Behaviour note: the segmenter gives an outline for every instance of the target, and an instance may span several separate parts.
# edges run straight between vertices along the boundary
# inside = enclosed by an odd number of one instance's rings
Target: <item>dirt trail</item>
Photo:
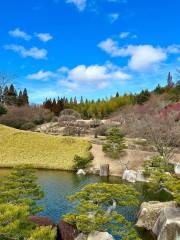
[[[121,161],[119,160],[114,160],[107,157],[102,150],[102,145],[94,144],[92,144],[92,148],[91,151],[94,156],[93,164],[93,168],[99,169],[101,164],[109,164],[110,168],[110,174],[116,176],[122,176],[124,169],[124,167],[126,166],[122,165],[122,162],[126,163],[129,162],[128,164],[128,168],[134,170],[136,170],[141,169],[144,161],[145,160],[152,156],[156,154],[155,152],[141,151],[137,150],[133,150],[127,149],[126,152],[125,156],[121,157]],[[174,161],[175,163],[180,162],[180,154],[176,154],[174,158],[175,159]]]

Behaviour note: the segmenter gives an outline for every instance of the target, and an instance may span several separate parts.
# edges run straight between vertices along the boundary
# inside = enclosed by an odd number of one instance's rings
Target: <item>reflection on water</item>
[[[76,174],[69,172],[58,171],[48,170],[39,170],[37,172],[38,182],[42,187],[45,194],[44,198],[38,203],[44,206],[44,211],[39,215],[45,215],[50,217],[57,223],[63,215],[73,210],[73,204],[67,201],[67,196],[72,194],[78,191],[87,184],[91,183],[100,182],[121,183],[121,179],[116,177],[102,178],[95,176],[91,175],[87,176],[77,176]],[[142,201],[151,200],[157,198],[158,201],[159,196],[147,193],[147,188],[146,184],[138,183],[134,185],[138,191],[142,193],[141,198]],[[136,208],[123,207],[119,210],[129,221],[135,222],[137,214],[138,209]],[[152,238],[148,232],[142,232],[141,235],[144,240],[152,240]],[[0,169],[0,180],[11,171],[6,169]],[[160,200],[165,200],[164,198]]]

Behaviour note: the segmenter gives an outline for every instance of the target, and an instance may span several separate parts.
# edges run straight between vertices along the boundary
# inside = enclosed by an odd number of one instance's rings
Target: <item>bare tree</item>
[[[153,145],[156,151],[163,157],[167,160],[170,160],[173,156],[177,147],[180,145],[180,123],[176,121],[173,115],[169,116],[165,118],[161,118],[159,114],[155,115],[151,115],[147,114],[142,117],[139,117],[135,114],[133,115],[131,124],[129,127],[135,134],[133,135],[143,138],[147,139],[148,142]]]
[[[4,90],[4,88],[8,85],[12,83],[15,78],[15,75],[8,74],[3,72],[0,72],[0,102],[3,103],[4,95],[3,96]]]

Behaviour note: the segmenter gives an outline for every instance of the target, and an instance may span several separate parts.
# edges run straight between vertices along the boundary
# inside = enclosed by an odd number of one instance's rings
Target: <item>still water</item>
[[[49,170],[40,170],[36,172],[39,184],[41,185],[45,194],[44,198],[38,203],[44,206],[44,211],[40,215],[48,216],[52,218],[57,224],[62,216],[67,213],[73,210],[73,205],[67,201],[67,196],[72,194],[80,190],[84,186],[89,183],[102,182],[117,183],[121,183],[121,179],[116,177],[102,178],[93,175],[85,176],[78,176],[74,173],[68,172]],[[138,209],[133,208],[124,208],[120,210],[124,216],[131,221],[135,223]],[[135,184],[135,188],[141,193],[141,201],[151,200],[153,194],[147,194],[146,188],[146,184]],[[143,240],[152,240],[152,237],[146,232],[142,232],[144,233],[140,233]],[[0,179],[7,174],[11,171],[6,169],[0,169]],[[153,198],[154,200],[154,195]]]

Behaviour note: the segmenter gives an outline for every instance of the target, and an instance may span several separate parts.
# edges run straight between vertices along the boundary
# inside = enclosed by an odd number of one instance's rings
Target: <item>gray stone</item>
[[[81,233],[73,240],[87,240],[87,235],[86,235],[82,233]]]
[[[144,178],[143,171],[144,170],[133,171],[135,170],[128,170],[126,169],[123,174],[123,175],[122,179],[132,183],[139,182],[149,182],[149,181],[145,176]]]
[[[105,177],[109,176],[109,164],[101,164],[100,167],[100,176]]]
[[[155,235],[156,235],[158,240],[179,240],[180,238],[180,209],[170,207],[172,208],[166,208],[162,209],[159,217],[154,225],[152,230]]]
[[[111,235],[107,232],[100,232],[96,231],[94,232],[93,232],[89,234],[87,240],[114,240],[113,236]]]
[[[135,183],[137,178],[137,172],[133,170],[125,170],[123,174],[123,175],[122,179],[132,183]]]
[[[174,170],[176,175],[180,175],[180,163],[178,163],[177,165],[176,163]]]
[[[86,175],[86,173],[83,169],[79,169],[77,172],[77,175]]]
[[[148,202],[145,202],[141,204],[140,210],[138,216],[138,220],[136,224],[137,227],[144,228],[148,230],[152,230],[154,225],[158,218],[160,214],[161,210],[167,207],[171,207],[174,208],[176,207],[176,203],[173,201],[167,202],[152,201]]]

